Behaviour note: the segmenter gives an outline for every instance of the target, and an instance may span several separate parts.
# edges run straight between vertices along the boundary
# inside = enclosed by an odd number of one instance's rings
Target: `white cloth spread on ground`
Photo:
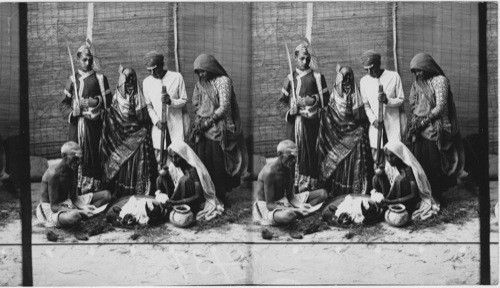
[[[275,225],[279,224],[274,220],[274,214],[276,211],[283,210],[283,208],[296,208],[303,204],[307,203],[309,196],[309,192],[305,191],[294,195],[294,197],[290,202],[286,196],[274,202],[277,206],[282,206],[270,211],[267,209],[267,205],[266,201],[259,200],[254,202],[252,210],[253,220],[261,225]],[[318,210],[322,206],[323,202],[311,207],[307,210],[309,214],[314,212]]]
[[[144,197],[136,198],[135,196],[131,196],[130,198],[121,209],[119,216],[122,220],[126,215],[131,215],[136,220],[138,224],[142,225],[146,225],[149,220],[146,209],[147,204],[152,211],[153,209],[153,203],[151,202],[155,199],[147,198],[142,198]]]
[[[143,82],[143,92],[148,107],[148,111],[153,124],[152,133],[153,147],[158,150],[160,149],[161,135],[161,130],[154,125],[161,120],[162,112],[162,107],[161,96],[162,86],[165,86],[167,92],[170,96],[171,104],[167,106],[167,118],[166,120],[170,137],[172,142],[177,141],[183,141],[189,129],[190,123],[190,119],[187,110],[186,104],[188,99],[183,78],[179,72],[168,71],[161,80],[157,79],[152,76],[148,76]]]
[[[355,197],[354,198],[350,195],[347,195],[343,201],[339,204],[335,212],[335,216],[338,218],[341,214],[346,213],[352,219],[354,223],[361,224],[365,218],[363,214],[362,215],[361,205],[364,205],[368,200],[367,198]],[[366,204],[364,208],[368,208]]]
[[[419,219],[424,220],[438,213],[440,209],[439,203],[432,197],[430,184],[423,169],[417,160],[411,152],[401,141],[390,140],[384,147],[384,149],[390,151],[403,161],[407,166],[411,167],[412,170],[417,183],[418,188],[421,201],[419,205],[417,205],[417,210],[413,212],[412,219]],[[391,186],[394,182],[394,180],[399,174],[397,169],[386,162],[385,167],[385,171],[389,179]],[[435,160],[439,162],[439,159]]]
[[[186,161],[189,165],[195,168],[201,183],[205,200],[204,206],[202,210],[197,213],[197,220],[201,219],[210,220],[221,214],[224,210],[223,204],[218,200],[215,194],[215,187],[206,168],[193,150],[183,141],[174,141],[168,148],[169,153],[173,151]],[[179,180],[184,174],[181,169],[177,167],[169,160],[169,173],[173,181],[175,186],[177,186]]]

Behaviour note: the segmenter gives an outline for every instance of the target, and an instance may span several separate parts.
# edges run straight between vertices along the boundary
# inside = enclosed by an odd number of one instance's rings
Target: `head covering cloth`
[[[421,200],[417,210],[416,209],[412,215],[412,219],[419,219],[424,220],[438,213],[440,209],[440,205],[432,196],[430,184],[423,169],[418,161],[407,147],[400,140],[390,140],[384,147],[384,151],[390,151],[403,161],[403,163],[411,168],[416,180]],[[385,171],[392,186],[397,175],[399,175],[399,171],[386,161]]]
[[[218,200],[215,194],[215,187],[205,166],[193,150],[183,141],[176,141],[171,144],[167,148],[170,154],[173,151],[186,161],[189,165],[195,168],[199,177],[203,191],[203,195],[206,201],[203,209],[198,213],[196,218],[208,220],[212,219],[221,214],[224,210],[223,204]],[[168,160],[169,164],[168,170],[176,187],[180,179],[184,174],[180,168],[175,166],[172,162]]]
[[[440,128],[438,129],[437,144],[438,148],[441,153],[441,164],[444,172],[448,175],[452,175],[457,176],[461,174],[464,168],[465,158],[459,130],[457,112],[450,85],[448,83],[448,94],[447,101],[448,115],[451,125],[451,131],[446,131]],[[432,76],[442,76],[447,78],[440,66],[435,61],[431,56],[425,53],[417,53],[410,62],[410,68],[412,71],[416,69],[423,71]],[[435,101],[432,97],[433,90],[419,88],[423,92],[427,92],[423,96],[428,98],[427,102]],[[417,81],[415,81],[412,87],[412,92],[418,88]],[[439,123],[442,120],[440,119],[436,119]],[[427,85],[426,80],[423,85]],[[442,127],[440,123],[437,127]],[[455,145],[457,147],[453,149]]]
[[[200,54],[195,60],[193,66],[193,67],[195,74],[198,70],[202,70],[207,71],[215,75],[216,76],[228,76],[227,72],[225,70],[213,55],[207,54]]]

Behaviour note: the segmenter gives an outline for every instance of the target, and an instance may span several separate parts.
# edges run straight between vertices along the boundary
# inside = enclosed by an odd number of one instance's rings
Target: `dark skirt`
[[[113,191],[113,195],[119,198],[128,195],[150,195],[154,188],[153,181],[157,175],[156,170],[154,167],[156,163],[154,158],[154,154],[150,139],[149,137],[145,137],[144,141],[138,148],[134,154],[124,163],[123,163],[115,177],[110,184],[110,190]]]
[[[219,200],[225,202],[225,197],[226,193],[231,191],[231,190],[239,185],[239,175],[231,176],[226,172],[226,168],[224,162],[224,155],[219,141],[213,141],[203,137],[195,144],[195,150],[198,156],[207,169],[216,189],[216,195]]]
[[[417,138],[412,144],[411,150],[415,157],[419,162],[423,169],[430,183],[433,196],[441,200],[441,194],[450,187],[456,185],[456,177],[452,176],[447,176],[443,171],[441,161],[441,155],[437,145],[437,142],[428,140],[418,135]]]
[[[354,193],[359,194],[365,194],[371,190],[373,173],[373,160],[367,132],[361,121],[356,122],[340,116],[335,109],[328,107],[328,109],[321,111],[320,116],[321,120],[317,145],[320,173],[320,186],[326,188],[330,196],[335,196]],[[357,115],[363,112],[363,107],[356,110]],[[360,119],[365,119],[359,116]]]

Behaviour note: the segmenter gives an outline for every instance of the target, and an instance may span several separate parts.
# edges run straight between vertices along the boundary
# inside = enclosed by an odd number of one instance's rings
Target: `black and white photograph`
[[[428,1],[380,2],[343,1],[205,2],[1,2],[0,7],[0,272],[0,286],[375,286],[499,285],[498,90],[498,2],[457,1],[453,2]]]

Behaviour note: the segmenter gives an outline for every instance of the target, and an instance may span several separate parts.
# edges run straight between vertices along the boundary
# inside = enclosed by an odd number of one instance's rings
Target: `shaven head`
[[[297,157],[297,146],[293,141],[289,140],[283,140],[277,145],[278,161],[283,165],[291,169],[295,166]]]
[[[280,142],[277,147],[277,151],[278,155],[287,154],[289,154],[286,152],[288,152],[293,155],[297,155],[297,145],[292,141],[287,139]]]
[[[76,142],[72,141],[67,141],[69,142],[64,143],[62,147],[61,148],[61,154],[64,158],[65,155],[68,155],[80,157],[82,156],[82,150],[80,146]]]

